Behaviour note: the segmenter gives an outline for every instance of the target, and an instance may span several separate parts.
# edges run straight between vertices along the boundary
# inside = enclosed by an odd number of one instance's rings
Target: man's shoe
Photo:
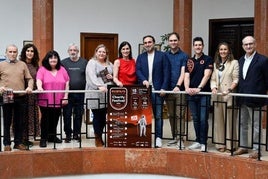
[[[162,146],[162,139],[158,137],[156,139],[156,148],[161,148]]]
[[[180,149],[184,149],[185,147],[183,141],[184,140],[178,140],[177,145],[178,148]]]
[[[168,146],[170,146],[177,143],[177,140],[172,140],[168,142],[167,145]]]
[[[16,146],[15,144],[13,148],[15,149],[22,150],[27,150],[27,147],[25,145],[21,144],[17,144]]]
[[[66,136],[65,141],[65,143],[70,143],[71,141],[71,137],[70,136]]]
[[[201,148],[200,151],[202,152],[206,152],[206,145],[205,144],[201,144]]]
[[[252,151],[254,152],[250,153],[249,158],[256,159],[258,158],[258,152],[256,151]],[[261,154],[260,155],[261,157]]]
[[[33,145],[33,142],[25,140],[24,142],[23,140],[23,145],[30,147],[34,146]]]
[[[201,144],[197,142],[195,142],[187,148],[190,150],[197,149],[201,147]]]
[[[55,137],[54,142],[57,143],[62,143],[62,140],[57,137]]]
[[[57,137],[53,138],[49,138],[48,141],[48,142],[52,142],[55,143],[53,142],[58,143],[62,143],[62,140]]]
[[[81,139],[78,135],[74,135],[73,138],[73,139],[78,141],[79,143],[81,140]]]
[[[235,155],[240,155],[248,153],[248,150],[246,149],[240,148],[233,153]]]
[[[39,146],[42,148],[47,147],[47,143],[46,140],[42,139],[41,138]]]
[[[12,150],[10,146],[11,145],[7,145],[4,147],[4,151],[11,151]]]

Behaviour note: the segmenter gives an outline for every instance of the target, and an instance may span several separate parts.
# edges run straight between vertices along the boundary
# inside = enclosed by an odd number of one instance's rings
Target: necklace
[[[218,69],[219,71],[223,71],[225,68],[225,64],[227,60],[225,61],[224,62],[220,64]]]

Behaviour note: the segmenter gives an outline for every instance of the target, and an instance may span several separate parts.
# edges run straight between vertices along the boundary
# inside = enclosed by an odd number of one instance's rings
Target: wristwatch
[[[198,89],[202,90],[204,88],[202,86],[198,86]]]

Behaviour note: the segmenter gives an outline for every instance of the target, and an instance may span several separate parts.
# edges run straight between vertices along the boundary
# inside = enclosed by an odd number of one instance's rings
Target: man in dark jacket
[[[251,36],[246,36],[242,41],[242,46],[245,52],[246,52],[245,56],[241,57],[239,61],[239,80],[238,93],[252,94],[256,94],[263,95],[267,94],[268,86],[268,69],[267,71],[268,63],[268,58],[256,52],[256,40]],[[253,132],[252,130],[253,138],[253,152],[248,156],[254,159],[258,157],[259,140],[261,115],[260,115],[262,107],[266,104],[266,98],[246,97],[238,97],[238,104],[241,108],[240,131],[240,148],[234,152],[234,155],[240,155],[248,152],[248,141],[249,123],[253,122]]]

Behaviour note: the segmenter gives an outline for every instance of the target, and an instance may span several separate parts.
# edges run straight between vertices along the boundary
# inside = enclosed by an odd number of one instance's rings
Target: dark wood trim
[[[108,50],[113,51],[113,54],[117,54],[118,52],[118,34],[104,33],[93,33],[81,32],[80,35],[80,56],[83,57],[85,56],[85,51],[88,49],[85,49],[85,40],[89,38],[92,38],[97,39],[95,38],[104,39],[113,39],[115,49],[114,47],[114,49],[110,49]]]

